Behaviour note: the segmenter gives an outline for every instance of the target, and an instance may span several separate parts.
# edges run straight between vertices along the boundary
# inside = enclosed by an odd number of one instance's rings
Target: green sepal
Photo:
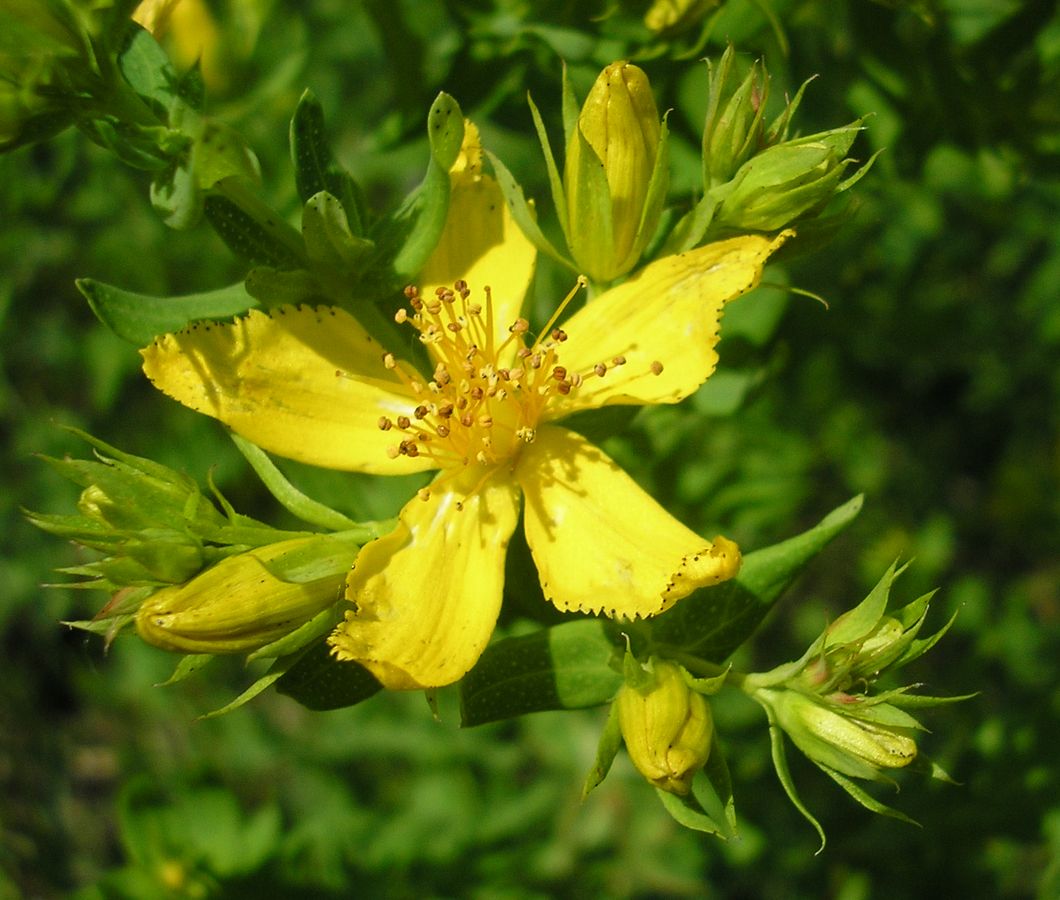
[[[584,619],[546,628],[528,635],[504,639],[488,647],[475,666],[460,683],[462,726],[472,726],[544,710],[585,708],[600,705],[612,699],[623,682],[622,674],[611,664],[620,640],[615,624],[601,619]]]
[[[790,801],[804,818],[810,823],[817,833],[821,842],[816,854],[821,854],[826,845],[826,836],[822,826],[805,805],[801,799],[796,789],[787,763],[784,734],[777,721],[773,710],[768,706],[763,706],[768,718],[772,761],[778,778]]]
[[[337,198],[345,211],[350,231],[358,237],[364,234],[366,219],[362,194],[352,176],[335,161],[327,136],[323,108],[313,93],[307,89],[299,100],[291,120],[289,136],[297,192],[303,203],[307,203],[316,194],[325,191]]]
[[[715,744],[704,768],[697,772],[693,780],[691,793],[684,797],[657,788],[657,794],[668,813],[681,825],[726,840],[736,836],[735,806],[728,767],[719,747]]]
[[[793,538],[746,555],[738,577],[713,587],[701,589],[678,603],[670,610],[648,621],[654,645],[720,663],[751,636],[775,602],[810,561],[851,522],[861,509],[863,498],[859,495],[830,513],[813,528]]]
[[[338,282],[337,286],[351,283],[355,274],[374,249],[374,244],[369,240],[355,236],[351,229],[343,204],[337,197],[326,191],[320,191],[309,198],[303,208],[301,228],[307,256],[313,272],[326,284]]]
[[[173,685],[183,681],[203,668],[214,658],[214,654],[188,654],[181,657],[171,675],[165,681],[158,683],[156,687],[164,687]]]
[[[723,825],[723,833],[725,838],[736,837],[737,823],[731,777],[725,756],[715,734],[712,750],[705,766],[694,778],[692,790],[702,807],[710,812],[715,821]]]
[[[506,166],[492,153],[485,151],[497,176],[497,181],[512,216],[518,227],[537,249],[568,269],[577,272],[577,266],[551,243],[541,230],[533,210],[521,187]]]
[[[337,660],[332,655],[325,639],[311,645],[283,674],[276,682],[277,691],[293,699],[310,710],[322,711],[352,706],[372,696],[383,688],[370,672],[355,662]]]
[[[260,658],[278,658],[294,654],[328,633],[333,629],[338,620],[334,606],[324,610],[287,635],[248,654],[246,658],[248,663]]]
[[[867,637],[877,626],[887,607],[891,585],[899,572],[894,561],[863,601],[846,613],[829,628],[825,635],[824,647],[856,642]]]
[[[459,155],[464,133],[463,114],[456,100],[447,94],[441,92],[432,105],[428,115],[428,135],[430,146],[430,157],[424,179],[405,199],[398,209],[384,217],[373,227],[369,235],[376,246],[376,251],[365,275],[365,280],[375,291],[388,292],[402,287],[414,279],[429,258],[440,238],[446,221],[450,191],[449,171]]]
[[[578,150],[576,155],[577,169],[564,171],[567,185],[575,183],[580,186],[573,201],[567,192],[568,246],[579,268],[595,271],[612,267],[611,259],[614,227],[610,186],[607,179],[605,166],[579,127],[575,129],[574,137]]]
[[[719,202],[709,191],[696,203],[694,207],[681,217],[671,231],[658,255],[662,256],[673,255],[684,252],[697,246],[702,240],[712,221]]]
[[[184,149],[190,147],[191,141],[189,137],[170,130],[159,125],[143,125],[121,121],[109,115],[92,119],[82,119],[77,123],[80,130],[95,143],[113,153],[123,163],[137,169],[155,172],[167,172]]]
[[[281,228],[279,221],[271,220],[261,221],[244,210],[226,197],[219,194],[211,194],[204,198],[204,215],[222,240],[234,254],[252,264],[272,266],[279,269],[297,269],[302,267],[302,262],[279,235]]]
[[[222,716],[239,708],[262,693],[269,687],[278,682],[289,669],[298,662],[298,656],[290,656],[275,660],[266,673],[257,679],[246,689],[230,702],[219,708],[198,717],[203,720]]]
[[[871,812],[893,818],[918,827],[919,823],[900,811],[883,803],[875,798],[855,782],[830,767],[817,763],[818,767],[830,777],[860,805]]]
[[[664,115],[660,124],[660,135],[655,164],[650,179],[633,244],[629,255],[620,267],[624,272],[632,268],[640,258],[659,224],[669,189],[669,154],[668,115]]]
[[[157,297],[136,293],[90,279],[78,279],[75,284],[99,320],[121,338],[140,347],[147,345],[157,336],[178,331],[192,322],[207,319],[225,319],[244,313],[258,304],[241,283],[207,292],[176,297]]]
[[[595,759],[592,767],[587,774],[583,787],[581,796],[583,801],[605,779],[622,744],[622,737],[617,704],[612,703],[609,709],[608,717],[598,743]]]
[[[528,101],[534,125],[542,150],[549,179],[550,188],[557,217],[568,246],[571,244],[570,221],[568,214],[567,200],[561,175],[557,166],[542,116],[528,93]],[[564,93],[565,125],[565,132],[568,128],[567,113],[567,102],[574,102],[568,84]],[[567,134],[567,147],[573,133],[577,128],[577,112],[575,112],[572,131]],[[566,85],[566,71],[564,67],[564,77]]]

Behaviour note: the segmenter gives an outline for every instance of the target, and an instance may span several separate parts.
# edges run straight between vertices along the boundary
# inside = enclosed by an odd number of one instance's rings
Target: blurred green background
[[[58,623],[93,615],[104,596],[49,586],[55,567],[77,563],[79,551],[26,525],[20,509],[70,512],[77,492],[32,455],[88,452],[57,424],[75,424],[134,454],[154,457],[204,482],[208,471],[241,511],[280,522],[279,512],[215,423],[164,400],[138,374],[137,353],[96,322],[72,282],[83,275],[155,295],[200,291],[237,281],[244,271],[207,228],[169,232],[149,207],[145,180],[73,132],[0,158],[0,419],[5,433],[0,506],[6,546],[0,574],[0,898],[17,897],[552,897],[863,898],[1060,896],[1060,688],[1060,21],[1053,3],[1015,0],[728,0],[703,43],[699,28],[662,42],[639,25],[646,3],[229,0],[209,4],[222,50],[211,77],[211,113],[241,131],[261,157],[266,197],[286,213],[297,209],[286,146],[287,120],[304,86],[322,99],[339,157],[384,208],[416,183],[426,159],[423,118],[438,90],[451,92],[548,216],[547,187],[524,96],[528,88],[558,137],[560,58],[581,95],[605,63],[630,57],[647,70],[674,135],[674,191],[696,188],[708,56],[734,41],[745,63],[762,54],[778,99],[816,73],[796,122],[805,134],[873,113],[855,154],[887,148],[856,190],[858,209],[823,248],[789,261],[771,277],[820,294],[829,305],[763,288],[754,314],[733,308],[721,347],[722,371],[685,405],[643,413],[607,448],[692,528],[722,530],[748,550],[792,535],[859,491],[867,504],[854,526],[816,561],[738,662],[763,669],[798,655],[828,619],[862,598],[893,558],[916,558],[896,589],[900,601],[941,586],[932,625],[959,611],[952,633],[908,673],[932,694],[980,693],[974,700],[929,713],[923,745],[961,784],[905,780],[895,804],[923,824],[920,829],[869,815],[801,759],[792,761],[800,793],[830,834],[825,852],[774,781],[761,712],[736,696],[715,703],[719,730],[734,778],[742,838],[727,845],[679,828],[622,758],[602,789],[578,802],[604,712],[551,714],[460,732],[447,694],[437,723],[420,695],[382,695],[355,709],[316,715],[270,692],[230,716],[201,720],[251,680],[237,661],[163,688],[175,660],[130,638],[110,648]],[[307,491],[357,516],[386,516],[405,498],[385,483],[287,466]],[[545,298],[567,288],[543,271],[537,290]]]

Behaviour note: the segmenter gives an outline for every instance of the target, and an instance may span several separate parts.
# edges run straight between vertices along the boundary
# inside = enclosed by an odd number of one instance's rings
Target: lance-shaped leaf
[[[442,234],[448,210],[450,187],[449,170],[457,159],[463,138],[464,128],[463,114],[455,99],[441,92],[428,113],[428,134],[431,153],[424,179],[405,199],[397,210],[381,219],[369,234],[376,245],[376,253],[366,272],[365,279],[376,290],[384,292],[399,288],[413,280],[430,256]]]
[[[830,513],[812,529],[786,541],[745,555],[740,573],[737,577],[717,586],[697,591],[665,613],[649,620],[655,645],[720,663],[750,637],[778,598],[810,561],[854,519],[862,505],[862,497],[858,496]]]
[[[610,664],[616,647],[620,640],[615,624],[598,619],[586,619],[547,628],[529,635],[505,639],[490,646],[460,684],[462,725],[471,726],[543,710],[586,708],[604,703],[612,698],[622,683],[622,674]]]
[[[223,187],[226,194],[235,194],[242,202],[238,203],[221,193],[210,194],[204,198],[204,215],[219,236],[234,254],[253,264],[270,266],[285,270],[304,268],[304,249],[301,237],[274,212],[243,192],[240,178],[225,179]]]
[[[296,188],[303,203],[309,202],[313,196],[324,190],[339,200],[345,212],[351,232],[358,236],[363,235],[365,218],[361,191],[352,177],[334,158],[327,136],[322,106],[312,93],[306,90],[301,97],[293,115],[290,127],[290,148],[295,171]]]
[[[258,305],[255,299],[248,294],[242,283],[207,292],[176,297],[157,297],[136,293],[89,279],[78,279],[76,285],[97,317],[118,336],[138,346],[149,344],[156,336],[178,331],[192,322],[207,319],[224,319],[241,314]]]
[[[311,710],[322,711],[352,706],[372,696],[382,688],[379,682],[365,669],[355,662],[337,660],[331,653],[326,642],[322,640],[308,648],[305,652],[276,682],[276,691],[290,697]]]

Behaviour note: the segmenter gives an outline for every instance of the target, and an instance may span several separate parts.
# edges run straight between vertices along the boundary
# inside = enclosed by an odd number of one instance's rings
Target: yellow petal
[[[292,459],[328,468],[394,475],[427,470],[433,467],[429,459],[401,456],[391,460],[386,451],[401,439],[378,428],[381,416],[411,415],[417,400],[401,378],[414,378],[416,374],[406,368],[386,369],[382,362],[383,350],[348,313],[332,308],[284,307],[269,313],[253,311],[229,325],[199,324],[178,333],[166,335],[142,351],[145,372],[156,387],[188,407],[218,419],[262,448]]]
[[[451,192],[447,221],[439,242],[418,280],[422,295],[431,296],[438,287],[451,287],[458,278],[466,281],[472,293],[472,301],[485,306],[485,287],[491,288],[497,334],[506,336],[508,327],[518,318],[534,272],[536,250],[512,219],[497,182],[482,172],[482,155],[476,127],[468,121],[465,127],[465,138],[460,157],[450,174]]]
[[[560,348],[560,361],[569,372],[581,374],[585,380],[577,389],[550,402],[545,416],[553,420],[581,410],[616,404],[675,403],[695,391],[714,370],[721,315],[725,304],[757,285],[767,258],[792,234],[788,231],[774,239],[745,236],[715,243],[654,262],[632,278],[587,304],[562,327],[569,339]],[[594,367],[602,363],[608,369],[603,376],[593,374]],[[616,358],[625,358],[625,365],[614,365]]]
[[[390,690],[410,690],[442,686],[457,681],[475,664],[490,639],[501,606],[506,548],[517,521],[519,497],[515,482],[500,469],[480,486],[472,480],[478,473],[431,487],[429,499],[413,498],[403,509],[396,530],[362,548],[347,583],[347,597],[355,606],[329,639],[336,657],[361,663]]]
[[[524,521],[527,541],[538,569],[544,594],[558,609],[605,613],[618,619],[657,615],[697,588],[718,583],[735,575],[740,566],[740,552],[734,543],[720,536],[709,542],[695,534],[663,509],[602,451],[581,436],[566,429],[548,426],[538,429],[535,440],[522,453],[515,472],[525,496]]]

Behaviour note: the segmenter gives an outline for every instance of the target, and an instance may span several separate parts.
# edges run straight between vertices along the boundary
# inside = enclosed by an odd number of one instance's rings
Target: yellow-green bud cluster
[[[741,81],[735,75],[735,53],[730,45],[716,67],[711,66],[707,112],[702,141],[703,178],[707,201],[714,205],[712,225],[715,229],[737,231],[774,231],[819,213],[833,197],[847,189],[869,169],[865,166],[847,178],[844,174],[853,161],[846,156],[861,126],[860,120],[839,128],[795,139],[787,137],[806,84],[767,127],[764,116],[768,95],[769,76],[760,62],[755,62]]]
[[[893,565],[863,602],[836,619],[809,648],[802,659],[744,679],[744,689],[766,709],[772,723],[786,733],[801,751],[825,770],[853,777],[880,780],[884,771],[908,766],[918,756],[915,736],[922,726],[902,706],[925,706],[943,702],[942,698],[907,697],[908,687],[872,694],[876,679],[886,671],[900,667],[923,654],[947,629],[926,640],[916,640],[929,607],[930,594],[890,614],[887,609],[890,587],[897,573]]]
[[[624,685],[616,699],[621,732],[633,764],[646,779],[660,789],[680,795],[688,795],[694,775],[707,761],[710,755],[713,735],[713,720],[709,704],[705,697],[690,688],[683,671],[672,663],[655,659],[651,677],[643,686]]]

